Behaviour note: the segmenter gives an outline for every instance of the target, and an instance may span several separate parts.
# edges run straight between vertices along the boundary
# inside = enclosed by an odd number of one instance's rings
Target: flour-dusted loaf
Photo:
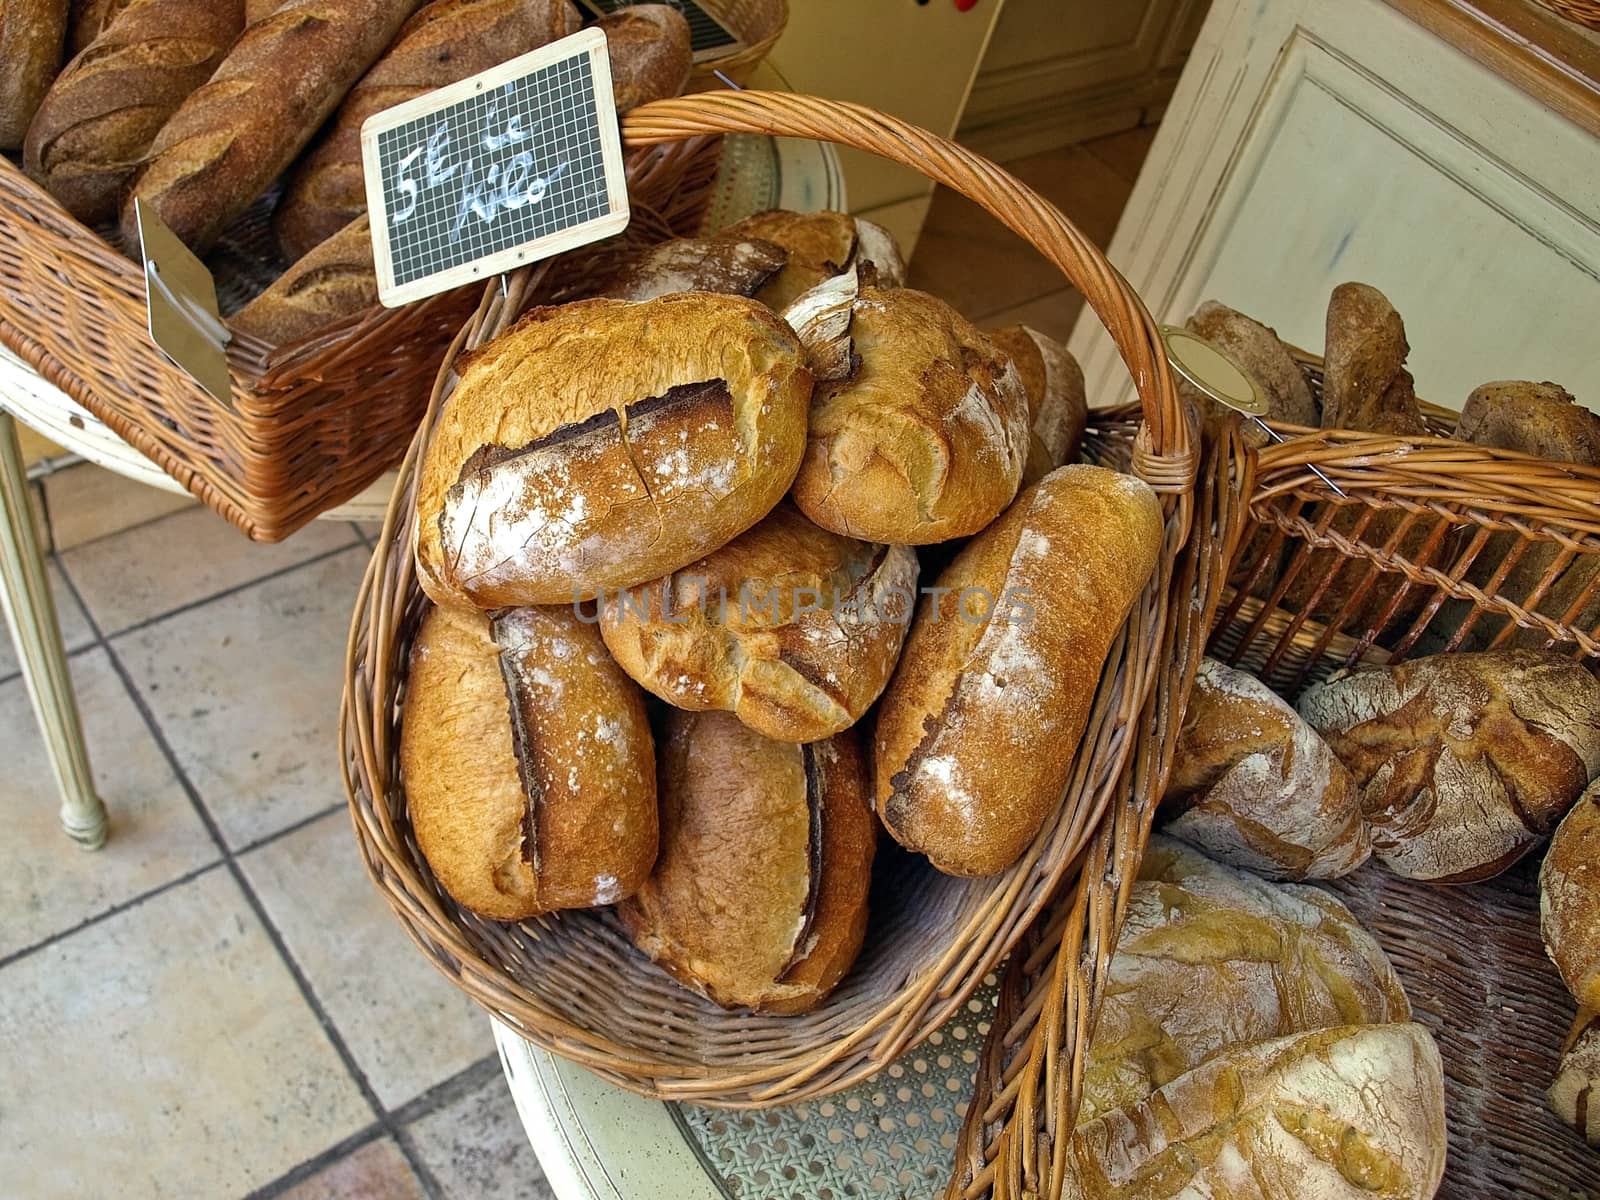
[[[433,0],[410,17],[383,55],[351,89],[327,127],[291,173],[273,221],[274,233],[286,257],[295,261],[367,210],[360,138],[362,124],[376,113],[483,71],[577,31],[582,21],[568,0]]]
[[[875,738],[875,799],[883,823],[902,846],[926,855],[939,871],[980,877],[1003,870],[1020,856],[1061,803],[1109,649],[1155,568],[1163,537],[1162,512],[1153,492],[1142,481],[1103,468],[1075,465],[1061,468],[1024,493],[1006,514],[964,547],[922,601],[894,678],[879,704]]]
[[[720,1005],[792,1014],[815,1007],[849,970],[863,942],[876,833],[861,754],[853,732],[805,745],[764,739],[727,713],[670,711],[666,718],[659,758],[661,797],[661,852],[655,870],[620,912],[637,945],[679,981]]]
[[[788,254],[776,244],[755,238],[675,238],[640,249],[628,255],[601,284],[597,294],[614,299],[640,301],[683,291],[702,291],[749,296],[755,295],[784,265]]]
[[[365,213],[291,265],[271,285],[228,319],[233,329],[257,336],[274,346],[282,346],[301,339],[337,321],[378,306],[379,300],[369,221]]]
[[[1087,404],[1085,378],[1081,367],[1063,344],[1024,324],[985,330],[991,341],[1009,356],[1018,373],[1028,401],[1030,428],[1029,445],[1021,484],[1028,487],[1053,470],[1076,460],[1087,424]]]
[[[100,36],[60,74],[41,104],[29,128],[24,149],[24,168],[78,219],[91,225],[114,218],[124,190],[165,122],[191,92],[206,83],[245,25],[242,0],[137,0],[122,10]]]
[[[794,485],[794,501],[813,522],[844,535],[889,544],[927,544],[975,534],[996,518],[1017,494],[1029,444],[1028,397],[1010,357],[944,302],[924,292],[876,287],[853,270],[819,285],[788,308],[784,316],[802,338],[816,382],[805,457]]]
[[[1541,930],[1546,949],[1573,995],[1586,1008],[1600,1010],[1600,782],[1590,786],[1558,825],[1540,870]]]
[[[1255,382],[1267,404],[1268,419],[1311,427],[1318,425],[1317,409],[1304,374],[1287,347],[1279,339],[1275,330],[1217,301],[1205,300],[1186,322],[1186,328],[1215,346]],[[1215,401],[1180,379],[1180,393],[1212,414],[1218,411]],[[1246,438],[1263,445],[1267,437],[1252,426],[1246,426]]]
[[[286,0],[275,12],[248,26],[207,83],[187,97],[160,131],[124,205],[120,224],[125,244],[138,246],[133,198],[144,199],[174,233],[199,254],[209,248],[227,225],[249,207],[294,160],[353,84],[380,55],[420,0]]]
[[[629,587],[682,568],[747,530],[775,507],[793,480],[804,446],[811,379],[795,334],[761,303],[738,297],[684,292],[635,304],[599,298],[530,312],[490,344],[460,360],[461,380],[444,406],[419,472],[416,548],[419,580],[436,602],[491,607],[520,604],[568,604],[610,588]]]
[[[880,285],[900,288],[906,281],[906,264],[891,234],[875,223],[839,212],[827,211],[801,214],[785,210],[769,210],[744,219],[722,231],[724,236],[765,239],[784,248],[788,255],[786,266],[758,294],[758,298],[780,313],[803,294],[828,279],[870,262]]]
[[[1440,655],[1336,676],[1302,694],[1297,709],[1325,738],[1363,790],[1363,810],[1372,833],[1375,855],[1399,875],[1446,884],[1492,877],[1519,859],[1551,831],[1600,769],[1600,682],[1574,661],[1552,652],[1519,650]]]
[[[1568,1037],[1555,1079],[1547,1093],[1553,1111],[1582,1135],[1591,1146],[1600,1147],[1600,1012],[1585,1009],[1580,1012]]]
[[[1271,689],[1246,672],[1209,658],[1202,661],[1189,701],[1164,804],[1172,818],[1166,830],[1225,862],[1273,879],[1324,879],[1348,874],[1367,860],[1372,846],[1362,817],[1360,789],[1320,735]]]
[[[918,563],[911,547],[868,544],[819,529],[786,502],[735,540],[669,576],[601,597],[601,632],[618,663],[641,685],[678,708],[730,710],[752,729],[774,739],[809,743],[854,725],[887,685],[904,641],[915,604]]]
[[[0,151],[21,148],[32,118],[54,79],[62,61],[69,8],[68,0],[0,0]]]
[[[513,922],[558,909],[594,907],[622,900],[642,884],[656,858],[658,822],[653,744],[641,693],[611,660],[594,626],[570,608],[520,609],[490,615],[434,608],[424,619],[411,652],[400,757],[409,817],[422,852],[437,879],[458,903],[488,918]]]
[[[595,25],[605,33],[616,109],[619,114],[644,103],[679,95],[684,91],[694,64],[689,24],[682,13],[668,4],[633,4],[601,18]]]

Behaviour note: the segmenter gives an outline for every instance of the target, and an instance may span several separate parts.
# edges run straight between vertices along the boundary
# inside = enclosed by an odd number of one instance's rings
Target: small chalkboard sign
[[[630,220],[605,35],[592,28],[372,116],[363,124],[361,142],[379,295],[383,305],[394,307],[527,264],[622,231]]]
[[[664,3],[678,10],[687,20],[690,30],[692,51],[696,62],[723,57],[742,47],[743,41],[716,17],[694,0],[579,0],[580,4],[596,16],[610,15],[639,3]]]

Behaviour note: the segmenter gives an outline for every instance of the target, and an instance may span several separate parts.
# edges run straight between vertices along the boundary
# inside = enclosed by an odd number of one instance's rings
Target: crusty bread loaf
[[[1426,434],[1409,373],[1403,368],[1409,349],[1402,319],[1379,289],[1360,283],[1344,283],[1334,289],[1327,309],[1321,427],[1401,434]]]
[[[825,280],[868,262],[872,263],[877,283],[885,287],[902,287],[907,279],[904,258],[888,231],[869,221],[838,212],[828,211],[801,214],[785,210],[770,210],[747,217],[722,231],[724,236],[763,239],[781,246],[789,254],[786,265],[757,296],[778,313]]]
[[[409,814],[419,847],[436,877],[458,903],[491,919],[513,921],[555,910],[609,904],[632,894],[649,873],[657,852],[656,762],[642,695],[610,659],[593,625],[569,608],[528,609],[490,615],[433,608],[425,618],[412,649],[399,754]]]
[[[620,913],[638,946],[682,983],[721,1005],[791,1014],[813,1008],[847,972],[862,945],[876,835],[860,751],[853,732],[804,746],[762,738],[725,712],[692,713],[669,711],[660,750],[661,852],[654,871]]]
[[[818,286],[787,309],[784,316],[799,334],[816,380],[805,456],[794,485],[794,501],[813,522],[840,534],[888,544],[925,544],[971,535],[988,525],[1016,496],[1028,449],[1028,403],[1019,374],[1007,355],[942,300],[911,289],[887,289],[860,282],[854,269]]]
[[[269,16],[288,0],[246,0],[246,24],[253,24]]]
[[[1573,994],[1585,1008],[1600,1010],[1600,783],[1590,786],[1558,826],[1540,870],[1541,930],[1546,949]]]
[[[599,288],[597,294],[619,300],[641,301],[676,292],[705,291],[753,297],[783,266],[788,253],[773,243],[755,239],[723,238],[705,239],[673,239],[640,249],[626,258]]]
[[[122,209],[122,236],[129,247],[139,244],[133,199],[144,199],[176,235],[199,254],[287,168],[359,76],[377,59],[420,0],[286,0],[274,13],[248,26],[207,84],[188,96],[160,131]]]
[[[1050,472],[1076,459],[1087,424],[1087,404],[1085,378],[1081,367],[1064,345],[1028,326],[1020,325],[985,330],[986,335],[1009,357],[1016,368],[1028,400],[1030,419],[1029,447],[1022,478],[1022,487],[1030,486]]]
[[[461,381],[445,405],[420,469],[416,551],[421,585],[438,602],[492,607],[528,603],[568,604],[610,588],[629,587],[678,569],[726,543],[770,512],[789,487],[803,452],[811,379],[794,333],[765,307],[750,299],[685,292],[635,304],[599,298],[530,312],[496,340],[460,361]]]
[[[267,288],[228,320],[233,328],[259,337],[275,346],[282,346],[299,340],[336,321],[377,306],[379,301],[369,221],[363,213],[343,230],[324,241],[292,265]]]
[[[735,540],[669,576],[602,597],[599,616],[604,639],[621,666],[641,685],[678,708],[728,710],[757,732],[778,740],[811,742],[853,726],[884,689],[896,664],[915,604],[917,561],[911,547],[864,543],[821,530],[786,502]]]
[[[105,31],[61,73],[43,100],[28,131],[24,149],[24,168],[81,221],[92,225],[114,218],[123,192],[164,123],[187,96],[207,81],[241,32],[244,22],[242,0],[137,0],[121,11]]]
[[[1172,816],[1166,830],[1224,862],[1273,879],[1319,879],[1339,877],[1359,867],[1370,856],[1371,844],[1362,816],[1360,790],[1324,740],[1286,702],[1250,674],[1207,657],[1200,666],[1185,715],[1164,806]]]
[[[1275,330],[1217,301],[1204,301],[1185,324],[1187,329],[1214,345],[1257,384],[1266,403],[1268,419],[1312,427],[1318,426],[1317,410],[1305,376]],[[1180,393],[1209,413],[1217,413],[1216,403],[1187,382],[1180,380]],[[1249,426],[1245,436],[1260,445],[1265,443],[1266,435]]]
[[[129,6],[134,0],[73,0],[70,6],[68,24],[66,56],[70,59],[86,48],[109,27],[122,10]]]
[[[689,24],[681,12],[667,4],[634,4],[603,17],[595,24],[606,34],[615,105],[619,114],[646,102],[677,96],[684,91],[694,64]]]
[[[1509,867],[1549,833],[1600,769],[1600,683],[1582,667],[1557,653],[1522,650],[1443,655],[1339,675],[1304,692],[1297,708],[1348,767],[1359,786],[1376,856],[1400,875],[1442,883],[1468,882],[1490,877]]]
[[[274,234],[285,257],[295,261],[367,210],[360,138],[362,123],[374,114],[497,65],[571,33],[580,28],[580,18],[568,0],[433,0],[410,17],[383,55],[352,88],[327,127],[291,173],[273,221]]]
[[[0,151],[20,148],[36,111],[54,79],[62,60],[68,15],[68,0],[0,0]]]
[[[1110,646],[1155,568],[1163,537],[1162,512],[1153,492],[1138,479],[1101,468],[1075,464],[1058,470],[1024,493],[1006,514],[966,545],[923,600],[895,675],[879,706],[876,729],[875,794],[878,812],[894,838],[947,873],[976,876],[1002,871],[1021,855],[1061,801]]]
[[[1556,1077],[1548,1093],[1551,1108],[1561,1119],[1574,1127],[1591,1146],[1600,1147],[1600,1012],[1587,1009],[1580,1011],[1567,1040]]]

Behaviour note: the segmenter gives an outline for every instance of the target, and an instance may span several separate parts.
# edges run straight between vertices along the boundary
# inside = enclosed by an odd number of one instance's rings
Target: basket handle
[[[747,91],[706,93],[648,103],[627,112],[620,121],[626,146],[644,146],[710,133],[751,133],[809,138],[856,148],[911,167],[973,200],[1034,246],[1061,271],[1086,300],[1113,339],[1131,375],[1142,407],[1144,422],[1134,443],[1134,471],[1157,491],[1187,493],[1193,486],[1197,471],[1196,445],[1182,411],[1157,327],[1147,308],[1103,254],[1055,207],[1010,174],[962,146],[899,119],[858,104],[787,93]]]

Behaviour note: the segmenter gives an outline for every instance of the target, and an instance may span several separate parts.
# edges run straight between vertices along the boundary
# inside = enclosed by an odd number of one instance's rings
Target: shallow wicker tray
[[[634,950],[610,911],[564,913],[514,926],[486,922],[456,907],[433,880],[411,836],[396,757],[409,643],[426,604],[412,577],[411,536],[413,474],[461,347],[482,343],[512,321],[529,295],[530,275],[514,275],[504,292],[492,288],[447,357],[428,416],[402,467],[382,536],[357,601],[346,672],[342,756],[359,846],[373,878],[410,935],[442,972],[525,1037],[642,1094],[731,1106],[755,1106],[823,1094],[864,1078],[933,1031],[960,1007],[1023,932],[1080,857],[1130,770],[1140,766],[1167,696],[1154,686],[1166,666],[1171,624],[1168,600],[1177,558],[1189,532],[1195,431],[1183,420],[1152,318],[1101,255],[1060,213],[997,167],[942,139],[860,106],[787,95],[724,92],[645,106],[624,119],[625,139],[635,145],[709,133],[754,132],[840,142],[917,166],[937,181],[964,191],[1033,243],[1080,288],[1120,345],[1144,399],[1141,424],[1118,421],[1090,441],[1090,457],[1133,467],[1161,496],[1167,533],[1158,568],[1108,659],[1064,804],[1015,867],[987,880],[962,880],[940,875],[918,857],[888,847],[875,867],[868,941],[854,970],[817,1011],[793,1018],[725,1011],[681,988]]]

